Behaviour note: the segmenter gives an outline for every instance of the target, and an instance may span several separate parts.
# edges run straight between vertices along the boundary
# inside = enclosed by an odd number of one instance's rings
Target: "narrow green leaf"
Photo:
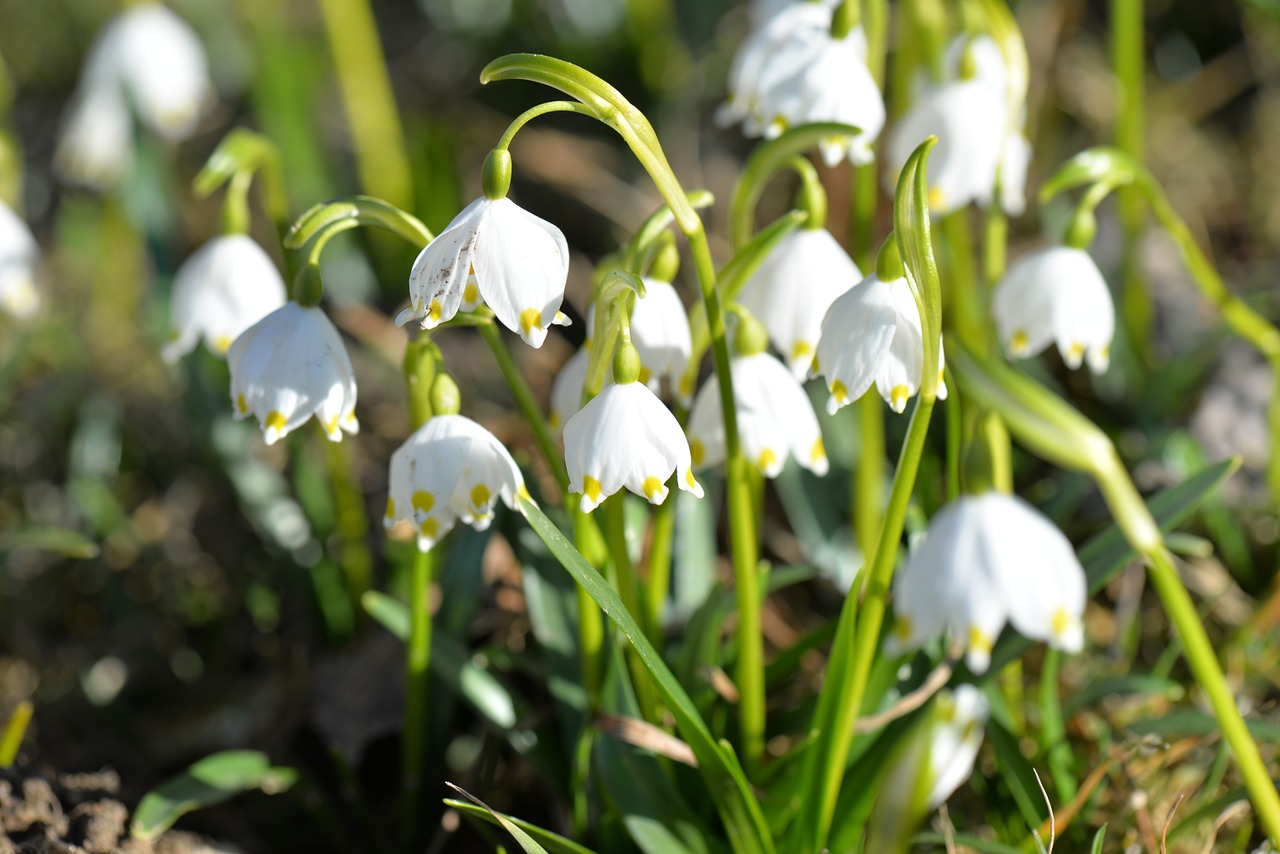
[[[402,602],[384,593],[377,591],[366,591],[361,598],[361,603],[366,613],[400,640],[405,642],[409,639],[411,619],[407,606]]]
[[[183,815],[197,809],[215,805],[243,792],[259,789],[268,794],[275,794],[288,790],[297,779],[297,772],[290,768],[271,765],[268,757],[262,752],[241,750],[217,753],[200,760],[183,773],[168,780],[144,796],[135,811],[131,826],[131,836],[141,840],[151,840],[161,835]]]
[[[71,530],[51,527],[33,527],[0,535],[0,554],[20,549],[26,549],[55,552],[69,558],[88,559],[96,557],[99,553],[98,545],[82,534]]]
[[[1028,827],[1037,828],[1041,822],[1044,805],[1032,768],[1019,749],[1017,739],[1004,727],[992,718],[986,728],[988,742],[992,745],[997,757],[996,763],[1000,777],[1006,783],[1021,814]]]
[[[774,850],[759,804],[735,760],[717,743],[686,692],[673,675],[614,591],[535,504],[522,498],[521,505],[531,527],[561,564],[617,627],[634,649],[639,660],[652,676],[656,687],[671,713],[681,736],[691,747],[736,850],[749,852]]]
[[[1026,854],[1021,849],[1005,844],[982,839],[968,834],[958,833],[950,836],[950,840],[961,849],[971,849],[982,854]],[[947,837],[937,832],[919,833],[911,839],[911,843],[921,845],[944,846],[947,842]]]
[[[445,784],[471,801],[486,812],[514,838],[526,854],[547,854],[547,849],[542,846],[527,832],[504,815],[495,811],[482,801],[463,789],[451,783]]]
[[[445,804],[471,818],[479,819],[498,826],[504,826],[502,819],[521,830],[541,844],[549,854],[594,854],[593,851],[567,838],[526,821],[471,803],[454,799],[444,799]]]
[[[1105,823],[1098,830],[1093,840],[1091,848],[1091,854],[1102,854],[1107,828]]]

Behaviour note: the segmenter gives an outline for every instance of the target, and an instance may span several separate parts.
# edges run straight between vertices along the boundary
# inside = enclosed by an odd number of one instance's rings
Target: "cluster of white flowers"
[[[883,97],[866,64],[867,39],[859,27],[839,39],[832,37],[833,7],[827,3],[794,3],[773,13],[740,47],[730,72],[729,97],[716,116],[722,126],[742,122],[744,132],[751,136],[776,137],[788,128],[818,122],[837,122],[855,126],[860,132],[854,138],[836,137],[821,143],[822,156],[829,166],[847,157],[857,164],[872,161],[872,146],[886,121]]]
[[[0,200],[0,310],[18,319],[27,319],[34,314],[39,304],[39,297],[35,287],[35,269],[39,259],[39,250],[35,239],[26,223],[10,208]]]
[[[166,139],[181,140],[190,137],[212,93],[204,50],[194,32],[176,15],[160,3],[146,2],[128,7],[104,27],[90,48],[55,157],[55,164],[64,179],[100,189],[114,185],[131,164],[133,123],[130,104],[143,124]]]

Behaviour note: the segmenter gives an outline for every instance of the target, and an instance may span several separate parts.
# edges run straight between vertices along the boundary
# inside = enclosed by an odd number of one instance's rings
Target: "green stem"
[[[860,22],[860,0],[844,0],[834,11],[831,32],[831,37],[836,40],[843,40]]]
[[[564,460],[557,447],[551,432],[530,388],[520,372],[503,340],[501,331],[495,323],[488,323],[478,327],[496,362],[518,406],[534,433],[535,439],[546,462],[563,491],[567,492],[569,480]]]
[[[648,560],[648,575],[644,589],[647,617],[646,627],[649,638],[656,647],[662,649],[662,613],[669,591],[675,524],[677,478],[675,474],[667,484],[670,497],[654,510]]]
[[[1007,254],[1008,223],[1003,211],[995,201],[984,212],[983,265],[985,283],[989,289],[993,286],[1005,275]]]
[[[1042,747],[1058,797],[1062,802],[1069,802],[1075,797],[1077,789],[1075,778],[1070,769],[1072,758],[1070,746],[1067,742],[1058,683],[1062,653],[1058,649],[1046,649],[1040,680],[1041,732]]]
[[[495,147],[500,150],[508,149],[516,134],[526,124],[533,119],[546,114],[557,112],[571,112],[596,118],[596,112],[582,103],[575,101],[552,101],[542,103],[523,112],[510,123]]]
[[[855,468],[853,522],[865,567],[872,561],[882,521],[882,500],[885,471],[885,434],[883,404],[875,390],[871,389],[857,401],[856,410],[859,450]]]
[[[349,597],[357,613],[362,613],[361,600],[364,593],[370,589],[373,562],[367,539],[369,524],[363,495],[357,484],[353,471],[353,463],[349,450],[351,442],[333,442],[325,439],[326,461],[334,494],[336,514],[336,527],[339,538],[337,560],[341,568]]]
[[[401,208],[412,207],[412,179],[408,156],[405,151],[401,126],[373,14],[368,0],[319,0],[351,134],[361,185],[369,195],[384,199]]]
[[[1144,73],[1144,0],[1111,0],[1111,54],[1117,89],[1116,112],[1116,146],[1140,163],[1145,162]],[[1122,266],[1122,305],[1123,321],[1135,353],[1145,359],[1150,341],[1154,305],[1138,270],[1135,241],[1142,228],[1144,219],[1140,190],[1128,187],[1119,191],[1119,211],[1126,238]]]
[[[409,603],[410,627],[406,663],[406,688],[402,750],[402,831],[405,851],[417,848],[418,818],[420,813],[429,718],[430,683],[429,669],[432,634],[432,621],[430,609],[430,590],[434,568],[433,553],[419,551],[415,555],[411,568]]]
[[[810,784],[810,799],[803,803],[799,826],[805,835],[798,850],[819,851],[825,847],[854,735],[854,726],[861,708],[879,640],[906,515],[923,452],[934,400],[922,394],[917,401],[899,459],[880,537],[869,572],[863,573],[865,596],[859,609],[847,605],[842,611],[816,719],[823,728],[829,748],[823,756],[816,756],[805,766],[819,781],[816,791]],[[856,592],[851,590],[849,600],[857,600]],[[852,638],[852,643],[841,643],[841,638]]]
[[[613,585],[627,610],[640,626],[646,636],[652,633],[646,626],[647,620],[646,611],[642,604],[639,584],[630,555],[626,535],[625,508],[625,495],[617,494],[606,500],[602,510],[605,520],[605,536],[614,573]],[[633,687],[644,719],[652,723],[660,722],[658,715],[659,699],[649,674],[629,645],[625,651]]]
[[[942,228],[950,253],[949,306],[953,327],[959,336],[969,347],[980,352],[987,352],[989,337],[986,330],[985,300],[976,275],[973,241],[970,226],[970,213],[967,207],[947,215],[942,222]]]
[[[13,765],[17,758],[24,738],[34,711],[34,705],[28,700],[22,700],[17,704],[4,726],[3,732],[0,736],[0,769],[8,769]]]

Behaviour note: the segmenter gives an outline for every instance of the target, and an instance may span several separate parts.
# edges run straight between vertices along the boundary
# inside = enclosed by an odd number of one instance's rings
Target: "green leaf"
[[[526,854],[547,854],[547,849],[542,846],[527,832],[503,814],[497,813],[482,801],[461,788],[451,783],[445,783],[450,787],[471,801],[486,812],[514,838]]]
[[[1102,854],[1107,828],[1106,823],[1098,829],[1093,840],[1091,848],[1091,854]]]
[[[1161,530],[1167,532],[1179,525],[1219,488],[1239,467],[1240,459],[1234,458],[1208,467],[1179,484],[1155,495],[1146,503]],[[1095,594],[1114,578],[1135,554],[1116,525],[1112,524],[1079,549],[1078,556],[1085,569],[1090,596]],[[992,662],[984,679],[998,673],[1011,661],[1020,657],[1031,646],[1031,642],[1011,630],[1003,633],[992,654]]]
[[[71,530],[53,527],[33,527],[0,535],[0,553],[5,553],[20,549],[26,549],[55,552],[69,558],[88,559],[96,557],[99,553],[98,545],[82,534]]]
[[[1032,768],[1019,749],[1017,739],[1003,726],[993,719],[989,719],[986,727],[987,739],[996,753],[996,764],[1000,778],[1006,783],[1021,814],[1028,827],[1035,828],[1041,823],[1044,803]]]
[[[290,768],[271,765],[268,757],[262,752],[239,750],[217,753],[200,760],[183,773],[168,780],[144,796],[135,811],[131,826],[131,836],[141,840],[152,840],[164,833],[181,816],[197,809],[215,805],[243,792],[259,789],[268,794],[276,794],[287,790],[297,781],[297,772]]]
[[[508,824],[523,832],[541,845],[542,849],[552,854],[595,854],[589,849],[560,835],[509,815],[496,812],[486,807],[453,799],[444,799],[445,804],[471,818],[476,818],[504,828]]]
[[[971,849],[986,854],[1026,854],[1021,849],[1001,843],[985,840],[968,834],[958,833],[949,837],[960,849]],[[911,843],[922,845],[944,846],[948,839],[941,834],[935,832],[919,833],[911,839]]]
[[[936,356],[941,333],[941,285],[931,237],[931,223],[928,208],[927,159],[938,137],[930,136],[916,148],[904,166],[898,182],[893,211],[894,235],[908,281],[920,311],[925,342],[926,366],[930,352]]]
[[[1115,147],[1098,146],[1078,153],[1061,166],[1057,172],[1040,188],[1040,201],[1045,203],[1062,192],[1083,186],[1101,183],[1113,188],[1137,182],[1147,174],[1145,168],[1131,156]]]
[[[686,692],[673,675],[614,591],[546,516],[536,504],[522,497],[521,505],[530,525],[560,563],[612,621],[632,646],[639,661],[651,674],[656,688],[674,718],[678,732],[694,752],[701,771],[724,822],[735,850],[748,852],[775,851],[759,805],[735,758],[716,741]]]

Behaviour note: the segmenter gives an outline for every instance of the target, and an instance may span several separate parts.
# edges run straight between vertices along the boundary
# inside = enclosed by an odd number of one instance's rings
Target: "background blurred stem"
[[[1007,255],[1008,221],[996,198],[983,213],[984,221],[983,252],[983,276],[988,289],[992,288],[1005,274]]]
[[[662,623],[662,613],[669,592],[678,486],[676,481],[677,475],[673,475],[666,485],[669,491],[668,500],[654,509],[653,513],[648,565],[648,576],[643,587],[647,622],[642,621],[651,642],[661,651],[663,638]]]
[[[341,91],[355,153],[357,169],[364,192],[404,209],[412,209],[412,177],[399,118],[369,0],[319,0]]]
[[[942,230],[949,253],[949,307],[952,327],[969,347],[980,352],[987,352],[988,339],[985,310],[986,300],[976,274],[973,238],[970,226],[970,211],[967,206],[945,216],[942,221]]]
[[[325,439],[326,461],[334,494],[336,515],[336,528],[339,538],[337,561],[341,568],[349,597],[357,613],[362,613],[361,598],[370,589],[373,560],[367,541],[369,525],[364,498],[354,475],[349,442],[333,442]]]
[[[1144,71],[1144,5],[1142,0],[1111,0],[1111,54],[1117,89],[1115,145],[1141,163],[1145,163]],[[1122,264],[1122,318],[1132,349],[1142,363],[1148,357],[1153,317],[1153,303],[1143,283],[1137,261],[1136,242],[1143,226],[1144,216],[1140,189],[1127,187],[1118,191],[1119,213],[1125,236]]]
[[[605,536],[614,573],[613,585],[624,605],[647,636],[650,632],[646,625],[647,616],[641,600],[639,584],[631,558],[627,540],[625,494],[619,493],[606,500],[602,508],[605,520]],[[658,716],[658,696],[647,671],[632,646],[626,645],[625,650],[632,683],[642,715],[649,723],[660,723]]]

